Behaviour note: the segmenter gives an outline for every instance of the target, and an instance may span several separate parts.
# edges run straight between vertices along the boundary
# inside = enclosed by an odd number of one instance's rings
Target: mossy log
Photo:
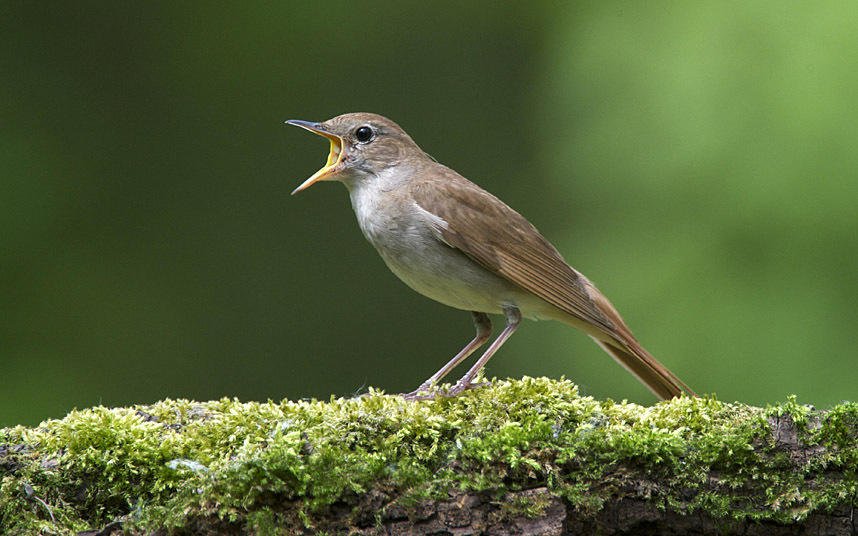
[[[858,403],[847,403],[821,411],[790,400],[763,409],[711,398],[676,398],[650,407],[580,396],[570,381],[528,378],[498,382],[455,398],[414,402],[372,391],[363,397],[322,401],[246,403],[228,399],[209,402],[167,400],[149,406],[84,409],[33,428],[0,429],[0,534],[126,535],[209,534],[501,535],[572,534],[855,534],[853,508],[858,490]]]

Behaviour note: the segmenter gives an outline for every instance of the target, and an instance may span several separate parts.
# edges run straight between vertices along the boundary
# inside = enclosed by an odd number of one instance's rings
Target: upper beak
[[[286,124],[298,126],[328,139],[331,145],[326,165],[305,181],[292,192],[292,195],[305,189],[318,181],[324,180],[328,180],[333,173],[335,173],[342,162],[343,150],[343,140],[339,137],[327,131],[321,123],[298,120],[286,120]]]

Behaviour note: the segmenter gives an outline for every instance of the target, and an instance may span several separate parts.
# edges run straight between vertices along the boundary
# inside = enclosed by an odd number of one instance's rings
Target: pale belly
[[[513,285],[487,271],[466,257],[460,252],[438,243],[437,251],[433,251],[429,260],[425,252],[414,251],[406,254],[398,254],[395,258],[380,251],[382,257],[392,272],[411,288],[427,297],[449,306],[459,309],[489,313],[502,313],[503,305],[514,305],[516,290]]]
[[[416,248],[406,252],[398,251],[395,257],[379,249],[380,254],[391,271],[412,289],[429,298],[453,308],[502,315],[504,307],[515,307],[526,317],[532,319],[558,319],[563,313],[531,293],[484,268],[459,251],[432,239],[434,243],[428,246],[429,251]]]

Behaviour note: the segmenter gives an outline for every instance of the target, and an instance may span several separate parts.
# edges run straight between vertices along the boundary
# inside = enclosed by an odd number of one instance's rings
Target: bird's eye
[[[373,130],[368,126],[360,126],[355,132],[356,139],[360,142],[366,142],[370,140],[373,136]]]

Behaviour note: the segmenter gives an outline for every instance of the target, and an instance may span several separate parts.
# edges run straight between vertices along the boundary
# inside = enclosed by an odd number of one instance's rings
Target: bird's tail
[[[619,343],[613,344],[601,341],[595,337],[590,337],[622,366],[641,381],[649,390],[662,400],[680,396],[685,392],[693,396],[697,396],[690,388],[647,352],[635,341],[629,348],[622,347]]]
[[[692,390],[652,356],[641,346],[609,300],[588,281],[586,281],[586,288],[595,306],[613,325],[613,330],[599,329],[599,334],[589,333],[591,337],[610,355],[626,369],[636,377],[651,391],[662,400],[680,396],[685,392],[693,396],[697,396]]]

